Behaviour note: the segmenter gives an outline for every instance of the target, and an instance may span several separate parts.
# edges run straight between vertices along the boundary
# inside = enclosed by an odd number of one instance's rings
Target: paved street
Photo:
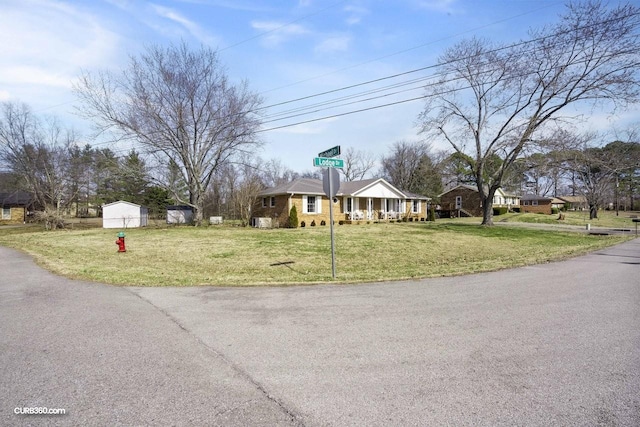
[[[25,255],[0,247],[0,425],[375,425],[640,425],[640,238],[621,245],[567,261],[470,276],[390,283],[245,289],[227,288],[121,288],[59,278],[40,269]],[[66,408],[67,415],[15,415],[14,407]]]

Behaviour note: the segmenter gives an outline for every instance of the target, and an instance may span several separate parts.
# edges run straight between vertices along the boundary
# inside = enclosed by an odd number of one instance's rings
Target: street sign
[[[337,159],[321,157],[318,157],[314,158],[314,166],[319,167],[342,168],[344,167],[344,161],[341,159]]]
[[[323,188],[325,193],[328,198],[332,199],[337,193],[339,189],[340,185],[340,177],[339,173],[336,168],[328,168],[323,171]]]
[[[329,158],[334,157],[340,154],[341,153],[340,148],[340,146],[336,146],[329,149],[318,154],[318,157],[325,157]]]

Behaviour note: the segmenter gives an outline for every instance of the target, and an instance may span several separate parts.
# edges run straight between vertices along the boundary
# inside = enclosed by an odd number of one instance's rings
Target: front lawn
[[[526,265],[571,257],[628,240],[631,236],[590,236],[585,234],[506,227],[481,227],[474,224],[443,222],[432,223],[400,223],[335,226],[337,281],[331,279],[330,235],[328,226],[269,230],[226,226],[157,228],[153,227],[126,230],[127,253],[117,253],[116,238],[118,230],[93,229],[47,232],[32,230],[0,229],[0,244],[23,250],[34,256],[37,262],[56,273],[75,278],[119,285],[153,286],[228,285],[239,286],[358,282],[402,279],[464,274]]]

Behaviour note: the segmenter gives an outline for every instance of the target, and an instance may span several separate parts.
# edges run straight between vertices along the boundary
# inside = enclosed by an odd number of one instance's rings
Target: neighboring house
[[[551,205],[552,209],[558,209],[562,210],[563,209],[565,205],[565,201],[559,198],[553,197],[552,200]]]
[[[554,198],[535,195],[525,195],[521,197],[521,208],[522,212],[537,213],[552,214],[552,204]]]
[[[193,211],[192,207],[188,206],[175,205],[167,206],[167,211],[166,220],[167,224],[189,224],[193,222]]]
[[[29,210],[33,204],[33,198],[31,194],[21,191],[14,191],[12,192],[6,192],[0,193],[0,204],[2,210],[0,214],[0,224],[14,224],[27,222],[26,221]]]
[[[584,210],[589,208],[587,200],[585,196],[558,196],[558,200],[559,199],[565,202],[565,207],[570,210]]]
[[[103,216],[103,228],[135,228],[145,226],[148,224],[148,212],[147,208],[136,204],[125,201],[119,201],[107,204],[102,206]]]
[[[256,218],[272,218],[278,226],[286,226],[292,206],[296,206],[299,224],[304,221],[308,227],[314,220],[316,225],[321,225],[322,221],[329,223],[330,209],[333,209],[334,221],[344,221],[348,222],[361,221],[400,219],[406,218],[412,221],[424,221],[427,216],[427,204],[430,198],[403,191],[398,189],[382,178],[341,183],[336,196],[330,201],[324,193],[322,180],[301,178],[288,183],[264,190],[259,193],[259,204],[252,216]]]
[[[455,187],[443,193],[439,196],[440,202],[440,209],[444,215],[455,216],[483,216],[482,203],[479,192],[476,186],[463,184]],[[520,205],[520,199],[517,195],[509,194],[500,188],[495,192],[492,207],[506,207],[510,210]]]

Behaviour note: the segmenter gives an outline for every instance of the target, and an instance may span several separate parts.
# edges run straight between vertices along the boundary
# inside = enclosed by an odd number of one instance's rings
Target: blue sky
[[[37,114],[57,116],[88,136],[90,124],[74,115],[75,98],[70,88],[81,70],[120,69],[126,66],[129,55],[137,55],[148,44],[178,43],[182,40],[195,47],[204,44],[220,50],[220,57],[231,78],[238,81],[246,79],[252,90],[262,94],[267,106],[433,65],[445,48],[466,37],[475,36],[506,42],[526,38],[528,28],[554,22],[564,9],[564,1],[547,0],[301,0],[279,1],[237,0],[94,0],[76,1],[38,0],[0,0],[0,101],[26,102]],[[265,144],[259,155],[264,159],[278,159],[286,166],[297,171],[312,170],[312,160],[318,152],[339,144],[343,151],[350,147],[382,156],[394,142],[401,140],[420,140],[414,123],[423,105],[419,100],[354,114],[261,132]],[[423,93],[416,84],[415,89],[375,100],[265,124],[265,129],[400,101],[419,96]],[[265,116],[270,117],[279,112],[377,87],[383,83],[266,109]],[[589,122],[592,131],[627,124],[638,112],[633,110],[613,119],[602,113],[594,115]],[[389,84],[422,76],[417,74],[384,82]],[[431,141],[435,149],[449,149],[443,142]]]

